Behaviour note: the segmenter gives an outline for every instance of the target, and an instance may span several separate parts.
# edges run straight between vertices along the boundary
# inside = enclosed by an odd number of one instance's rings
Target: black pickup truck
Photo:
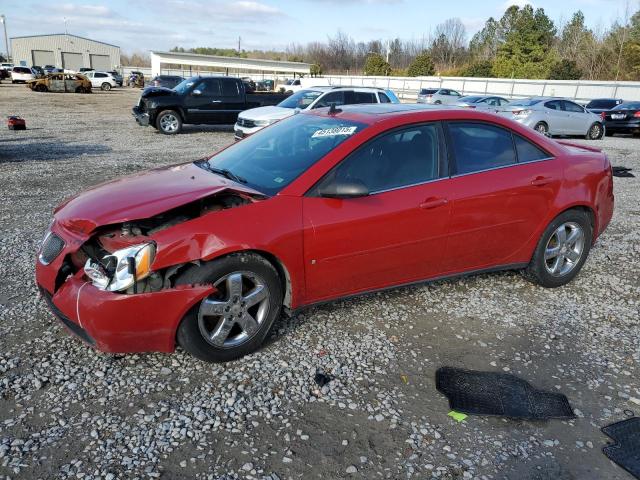
[[[144,90],[137,105],[133,109],[133,114],[138,124],[144,126],[150,125],[165,134],[177,134],[182,130],[183,124],[234,124],[240,112],[255,107],[274,105],[285,99],[289,95],[274,93],[256,93],[248,92],[242,80],[234,77],[193,77],[185,80],[172,89],[157,87],[150,87]]]

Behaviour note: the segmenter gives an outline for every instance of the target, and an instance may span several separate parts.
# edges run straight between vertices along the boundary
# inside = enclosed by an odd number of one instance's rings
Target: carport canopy
[[[151,56],[152,76],[161,75],[161,66],[164,64],[172,64],[205,67],[214,67],[227,70],[230,69],[243,72],[250,72],[254,71],[258,72],[285,73],[307,75],[310,73],[310,64],[298,62],[283,61],[256,59],[252,59],[237,57],[215,56],[176,52],[161,52],[151,51],[150,56]]]

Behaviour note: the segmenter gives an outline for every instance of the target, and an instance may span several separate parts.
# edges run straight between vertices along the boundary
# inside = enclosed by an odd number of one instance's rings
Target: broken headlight
[[[84,268],[85,274],[91,279],[94,286],[99,289],[110,291],[124,291],[135,285],[136,282],[145,278],[151,273],[151,267],[155,254],[155,245],[152,243],[148,243],[124,248],[104,257],[102,262],[98,262],[90,258],[87,261]]]

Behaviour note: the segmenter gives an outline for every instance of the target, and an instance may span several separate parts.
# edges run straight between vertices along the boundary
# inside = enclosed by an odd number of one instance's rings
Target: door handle
[[[448,200],[444,198],[429,198],[420,204],[419,207],[422,209],[431,209],[446,205],[448,202]]]
[[[554,179],[551,177],[547,177],[540,176],[531,181],[531,186],[544,186],[550,183]]]
[[[212,103],[215,104],[222,103],[222,101],[220,100],[212,100],[211,104]]]

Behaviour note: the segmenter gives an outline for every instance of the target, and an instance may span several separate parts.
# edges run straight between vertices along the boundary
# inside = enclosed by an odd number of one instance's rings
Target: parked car
[[[104,72],[92,71],[88,71],[83,74],[91,81],[93,88],[99,88],[104,91],[108,91],[112,88],[117,87],[118,83],[114,77],[110,73]]]
[[[124,80],[121,74],[115,70],[111,70],[113,71],[107,71],[107,73],[111,75],[114,79],[119,87],[122,87],[124,83]]]
[[[7,78],[10,78],[11,74],[10,75],[10,71],[4,69],[0,69],[0,81]]]
[[[89,67],[83,67],[79,69],[79,73],[90,72],[90,71],[94,71],[94,69]]]
[[[43,69],[45,72],[46,73],[52,73],[57,70],[55,66],[53,65],[45,65],[43,68]]]
[[[605,123],[606,135],[610,136],[619,133],[633,134],[636,135],[640,134],[640,102],[625,102],[616,106],[610,110],[602,113],[602,117]]]
[[[41,92],[92,93],[92,83],[87,77],[81,74],[58,73],[46,74],[43,78],[37,79],[27,82],[27,86],[32,90]]]
[[[559,98],[547,97],[534,97],[512,102],[501,108],[500,113],[517,122],[532,128],[545,135],[569,135],[582,136],[590,140],[599,140],[605,135],[605,129],[601,117],[588,111],[583,107],[572,101]]]
[[[229,361],[258,349],[283,308],[291,312],[312,304],[413,283],[486,271],[524,269],[528,278],[550,289],[567,284],[581,271],[594,241],[606,230],[614,208],[612,169],[606,155],[594,148],[549,139],[510,119],[470,109],[428,109],[418,105],[358,105],[306,112],[292,116],[203,160],[160,168],[92,188],[57,207],[36,261],[36,280],[43,297],[68,330],[102,352],[174,351],[177,343],[196,357],[209,361]]]
[[[276,88],[277,91],[282,91],[286,93],[294,93],[302,89],[303,89],[302,82],[300,78],[295,79],[290,79],[285,81],[284,84],[277,85]]]
[[[445,105],[457,103],[462,96],[460,93],[455,90],[443,88],[424,88],[419,91],[417,99],[417,103],[436,104],[434,105],[445,104]]]
[[[133,109],[133,114],[138,124],[144,126],[151,125],[164,134],[178,134],[182,129],[184,124],[235,124],[239,113],[247,109],[265,105],[274,105],[286,98],[286,94],[266,93],[256,93],[246,92],[244,84],[241,79],[233,77],[193,77],[183,81],[173,89],[158,87],[151,87],[144,90],[137,105]]]
[[[145,84],[145,78],[143,73],[139,71],[133,71],[129,73],[128,83],[129,87],[134,88],[144,88]]]
[[[184,79],[183,77],[174,75],[158,75],[151,80],[150,84],[156,87],[174,88],[176,86],[181,83]]]
[[[0,69],[3,70],[11,71],[13,69],[14,65],[13,63],[0,63]]]
[[[596,99],[592,100],[586,105],[586,109],[592,113],[600,115],[604,112],[612,109],[624,101],[621,99],[616,99],[605,98],[601,99]]]
[[[11,79],[13,84],[18,83],[24,83],[35,78],[34,74],[30,68],[26,67],[18,66],[14,66],[11,72]]]
[[[259,91],[270,91],[274,90],[274,80],[270,80],[266,79],[268,80],[261,80],[257,82],[256,83],[256,90]]]
[[[234,127],[235,139],[239,140],[254,133],[271,124],[305,110],[309,110],[326,107],[332,104],[338,105],[344,105],[368,103],[400,103],[397,99],[393,101],[390,97],[388,92],[378,88],[366,87],[317,87],[310,89],[301,90],[287,98],[275,106],[267,106],[251,109],[241,113]]]
[[[43,68],[39,66],[33,66],[31,67],[32,73],[33,73],[35,78],[41,78],[45,76],[45,73]]]
[[[250,77],[242,77],[241,79],[243,82],[245,86],[245,90],[248,92],[255,92],[257,88],[256,83],[257,82],[253,81]]]
[[[495,111],[497,107],[503,106],[509,103],[510,101],[502,97],[494,96],[466,96],[460,98],[454,105],[466,108],[489,110]]]

